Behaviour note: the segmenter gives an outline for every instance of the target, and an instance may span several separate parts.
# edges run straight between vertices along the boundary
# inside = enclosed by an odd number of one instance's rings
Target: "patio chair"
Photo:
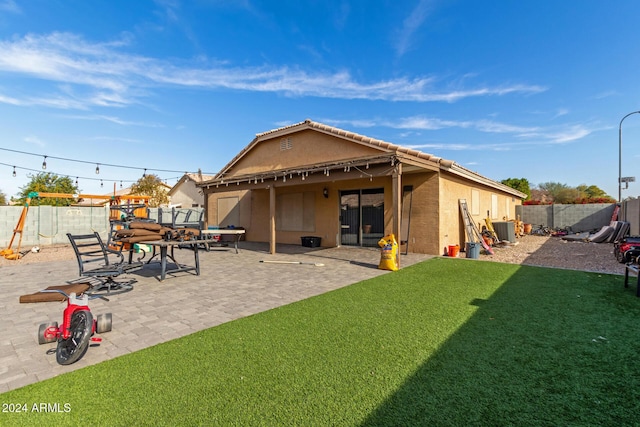
[[[92,234],[78,235],[67,234],[76,255],[81,278],[91,278],[98,282],[92,285],[88,293],[92,294],[101,293],[108,295],[112,295],[127,292],[133,289],[133,284],[137,280],[131,279],[124,281],[118,281],[114,280],[115,277],[141,269],[144,263],[140,262],[125,263],[123,253],[108,248],[104,243],[96,231]],[[110,261],[110,256],[118,258],[116,262]]]

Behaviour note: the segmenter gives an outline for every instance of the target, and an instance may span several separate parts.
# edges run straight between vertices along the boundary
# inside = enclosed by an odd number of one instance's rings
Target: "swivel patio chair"
[[[134,279],[129,279],[125,281],[116,281],[114,278],[124,274],[139,270],[143,267],[143,262],[136,262],[128,263],[124,261],[124,257],[121,252],[110,249],[106,246],[97,232],[92,234],[78,235],[67,234],[76,255],[79,268],[80,280],[84,278],[92,278],[91,287],[87,293],[92,294],[97,294],[112,295],[127,292],[133,289],[133,284],[138,280]],[[109,256],[117,258],[115,262],[111,261]]]

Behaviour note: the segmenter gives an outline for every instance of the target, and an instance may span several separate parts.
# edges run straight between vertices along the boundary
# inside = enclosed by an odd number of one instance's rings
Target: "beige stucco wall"
[[[283,138],[276,138],[260,142],[235,164],[227,176],[262,173],[274,170],[297,167],[305,165],[351,159],[379,153],[377,149],[354,143],[349,143],[334,136],[309,130],[305,130],[287,136]],[[292,148],[281,150],[281,140],[289,138]]]
[[[439,231],[440,244],[442,253],[445,246],[459,244],[463,249],[467,238],[459,206],[459,199],[465,199],[475,223],[480,231],[484,225],[488,210],[492,221],[503,221],[516,219],[515,207],[522,204],[520,199],[492,188],[464,180],[458,177],[443,173],[440,180],[440,195],[441,221]],[[497,198],[496,211],[493,210],[493,195]]]
[[[470,211],[474,211],[472,191],[477,191],[477,214],[472,216],[479,227],[483,226],[487,210],[492,211],[492,194],[497,196],[497,213],[493,215],[495,221],[515,218],[515,206],[521,204],[519,199],[482,185],[475,185],[459,178],[436,172],[402,174],[402,186],[413,185],[413,191],[409,236],[409,251],[437,255],[442,253],[445,246],[458,244],[463,248],[466,240],[464,226],[460,215],[458,199],[466,198]],[[313,231],[277,231],[277,242],[287,244],[300,244],[300,237],[307,235],[322,237],[322,247],[333,247],[339,245],[340,219],[339,195],[340,191],[361,189],[384,188],[385,218],[385,233],[391,233],[393,228],[391,176],[373,178],[363,178],[315,184],[303,184],[276,188],[276,195],[310,192],[314,192],[315,224]],[[215,224],[218,218],[217,207],[217,197],[238,197],[240,205],[240,226],[247,228],[246,239],[250,241],[269,242],[269,189],[257,189],[246,191],[234,191],[210,194],[207,215],[209,224]],[[325,198],[322,193],[325,187],[328,191],[329,197]],[[509,199],[509,210],[507,211],[506,199]]]
[[[197,204],[200,207],[204,205],[204,196],[199,188],[197,188],[194,182],[190,180],[185,180],[171,195],[171,204],[173,205],[180,204],[182,208],[190,208],[193,204]]]
[[[438,173],[434,172],[411,174],[405,174],[401,177],[403,186],[408,185],[413,185],[413,192],[411,204],[411,216],[409,226],[409,251],[418,253],[439,254],[439,235],[440,219],[439,214],[440,210],[439,201],[438,178]],[[389,194],[389,203],[393,202],[392,201]]]
[[[206,214],[206,222],[208,226],[215,226],[220,225],[220,219],[218,213],[218,198],[237,197],[238,199],[240,215],[240,224],[233,224],[235,225],[244,227],[251,222],[251,213],[252,209],[251,196],[251,191],[241,190],[243,191],[230,191],[213,194],[210,194],[207,199]],[[247,230],[246,240],[251,240]]]
[[[340,191],[361,189],[384,188],[385,220],[385,233],[393,232],[393,200],[391,176],[376,176],[371,179],[365,174],[355,172],[349,173],[333,172],[330,177],[319,177],[326,182],[319,182],[316,175],[304,181],[296,177],[284,184],[281,178],[268,184],[266,179],[251,190],[226,192],[227,188],[208,189],[207,222],[215,225],[218,217],[217,198],[238,195],[240,207],[240,226],[245,227],[247,241],[268,242],[270,237],[269,220],[270,209],[268,185],[276,185],[276,195],[310,192],[314,194],[315,219],[313,231],[282,231],[277,226],[276,237],[278,243],[291,244],[301,244],[300,236],[309,235],[322,237],[322,246],[330,247],[339,245],[340,219]],[[401,186],[413,185],[413,191],[409,237],[409,251],[437,255],[443,253],[443,248],[448,245],[459,244],[463,247],[466,240],[464,226],[460,215],[458,199],[465,198],[470,206],[477,202],[475,221],[483,225],[487,210],[492,210],[492,194],[497,196],[495,220],[511,219],[515,218],[515,206],[521,204],[520,200],[490,187],[464,179],[446,172],[422,170],[418,172],[407,172],[401,175]],[[312,130],[305,130],[282,137],[275,135],[273,139],[261,141],[254,146],[226,172],[226,177],[266,174],[273,170],[292,169],[317,164],[375,155],[384,152],[379,149],[339,138],[335,136]],[[329,198],[323,196],[323,188],[328,190]],[[477,201],[472,194],[477,191]]]

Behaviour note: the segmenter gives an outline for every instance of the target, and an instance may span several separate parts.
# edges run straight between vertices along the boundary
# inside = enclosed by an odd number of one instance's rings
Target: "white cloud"
[[[14,13],[21,13],[22,11],[14,0],[0,0],[0,11],[4,11]]]
[[[83,116],[77,115],[66,115],[62,118],[78,120],[99,121],[105,121],[124,126],[134,126],[156,128],[162,128],[166,126],[156,123],[143,122],[131,121],[125,120],[115,116],[99,115],[87,115]]]
[[[555,125],[551,127],[530,127],[508,124],[484,119],[460,121],[421,116],[412,116],[393,120],[386,119],[372,120],[334,120],[328,119],[324,122],[338,126],[348,124],[356,128],[385,127],[405,131],[432,131],[450,128],[468,129],[490,134],[496,134],[507,135],[512,141],[496,143],[449,143],[445,144],[434,142],[406,145],[409,148],[419,149],[442,150],[446,149],[458,151],[467,150],[507,151],[534,145],[547,144],[564,144],[579,140],[595,132],[604,129],[586,124],[573,124]],[[418,138],[410,134],[410,138]]]
[[[327,98],[425,102],[453,102],[469,97],[500,96],[515,93],[538,93],[547,89],[541,86],[521,84],[442,91],[434,88],[437,80],[433,77],[402,77],[366,83],[354,80],[347,70],[333,73],[309,72],[293,67],[280,66],[246,67],[231,67],[221,62],[207,62],[200,57],[192,66],[180,66],[163,60],[119,52],[129,42],[126,37],[106,43],[91,43],[78,36],[67,33],[53,33],[45,36],[30,35],[17,39],[0,41],[0,71],[38,80],[50,84],[48,91],[57,93],[41,99],[35,96],[18,99],[16,94],[6,94],[0,101],[14,104],[41,105],[63,108],[88,108],[95,106],[120,107],[139,102],[155,86],[195,87],[205,89],[225,89],[260,92],[272,92],[301,97],[310,96]]]
[[[35,136],[31,135],[32,136],[27,136],[24,138],[24,142],[28,144],[35,145],[39,147],[45,147],[46,143],[42,141],[42,140]]]
[[[420,0],[417,5],[405,19],[398,35],[398,39],[396,45],[396,51],[399,57],[400,56],[404,55],[410,48],[412,44],[415,32],[420,28],[428,17],[431,11],[433,0]]]

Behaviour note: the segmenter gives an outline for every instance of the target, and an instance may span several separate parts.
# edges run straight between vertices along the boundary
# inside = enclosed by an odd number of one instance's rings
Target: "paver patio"
[[[231,247],[200,252],[201,276],[182,272],[161,282],[157,280],[159,265],[150,264],[142,270],[130,275],[138,280],[133,291],[111,297],[109,302],[98,299],[91,300],[90,305],[93,315],[110,312],[113,316],[113,331],[101,335],[103,343],[91,347],[79,362],[68,366],[57,365],[55,354],[47,354],[47,350],[55,349],[55,343],[38,345],[37,334],[39,324],[48,321],[61,321],[65,303],[56,302],[19,304],[19,295],[32,293],[53,285],[61,285],[78,278],[76,259],[59,262],[48,262],[0,267],[0,322],[3,326],[3,333],[0,339],[0,393],[14,389],[180,337],[236,319],[254,314],[340,288],[378,275],[391,273],[377,268],[381,253],[378,249],[345,247],[322,249],[313,249],[292,245],[278,245],[277,254],[269,255],[267,244],[241,242],[239,255]],[[402,256],[401,263],[403,267],[428,259],[428,255],[411,253]],[[303,264],[281,264],[261,263],[260,260],[297,261],[325,264],[321,266]],[[179,262],[193,263],[191,251],[175,251]]]

